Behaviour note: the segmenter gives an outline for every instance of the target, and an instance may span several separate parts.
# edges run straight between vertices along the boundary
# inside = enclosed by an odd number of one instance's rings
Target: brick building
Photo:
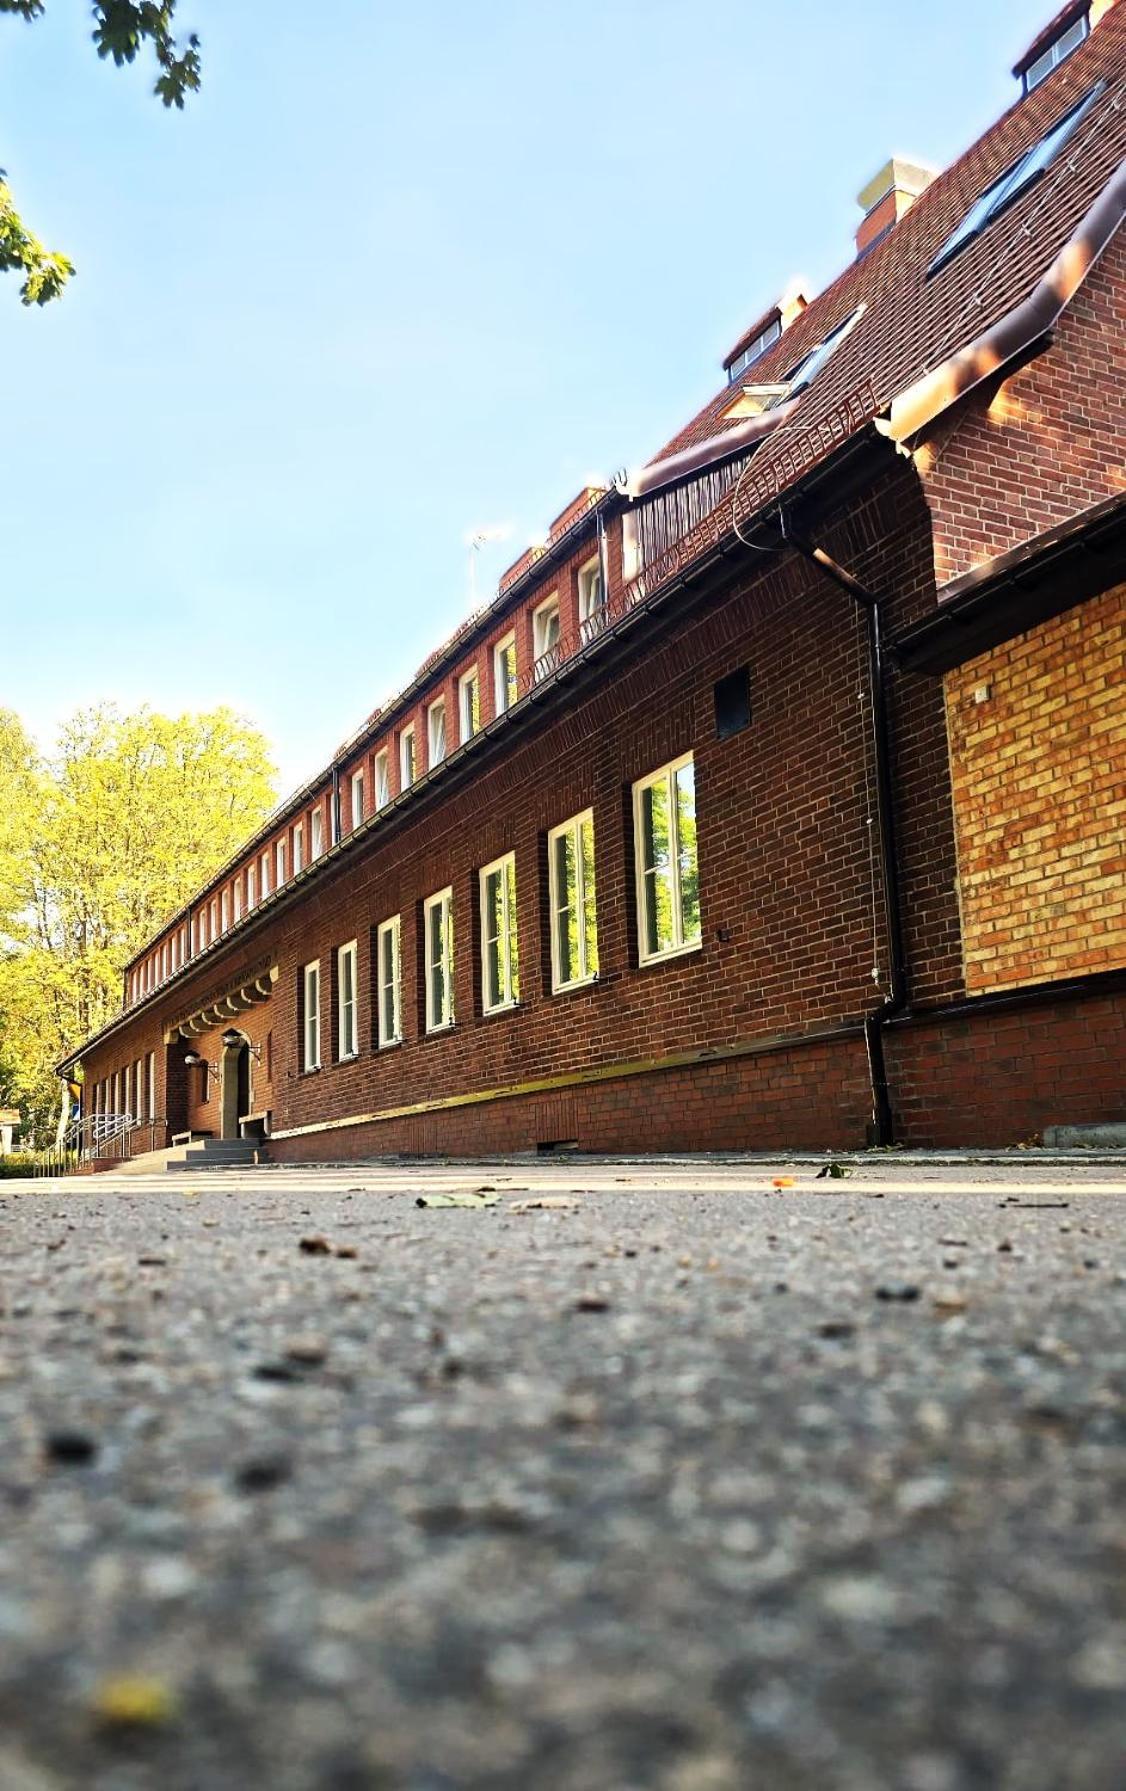
[[[495,594],[128,966],[122,1012],[59,1066],[83,1065],[85,1111],[144,1150],[182,1133],[265,1134],[277,1160],[552,1147],[655,1149],[1007,1143],[1061,1124],[1126,1119],[1126,230],[1126,5],[1066,5],[1016,65],[1021,92],[1010,110],[942,175],[894,158],[864,190],[855,259],[820,296],[789,292],[756,320],[726,358],[722,389],[652,462],[615,485],[581,492]]]

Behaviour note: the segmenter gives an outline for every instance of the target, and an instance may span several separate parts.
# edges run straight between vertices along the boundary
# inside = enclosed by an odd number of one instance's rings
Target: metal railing
[[[130,1157],[163,1147],[167,1136],[167,1121],[164,1115],[141,1119],[129,1113],[115,1114],[98,1113],[80,1116],[68,1125],[61,1139],[41,1154],[34,1171],[36,1177],[52,1177],[75,1172],[93,1160],[127,1161]]]

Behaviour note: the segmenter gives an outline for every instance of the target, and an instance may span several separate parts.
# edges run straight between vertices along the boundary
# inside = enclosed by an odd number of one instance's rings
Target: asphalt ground
[[[463,1791],[1120,1791],[1126,1780],[1125,1173],[1113,1163],[911,1164],[889,1158],[819,1179],[815,1165],[572,1162],[264,1170],[0,1187],[0,1789],[117,1791]],[[415,1204],[479,1191],[476,1207]]]

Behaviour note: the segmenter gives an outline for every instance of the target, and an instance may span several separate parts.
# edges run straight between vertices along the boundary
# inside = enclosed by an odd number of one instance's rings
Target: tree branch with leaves
[[[183,109],[186,95],[199,90],[201,75],[198,36],[194,32],[179,40],[174,31],[176,0],[94,0],[91,10],[94,22],[92,37],[100,59],[112,59],[117,67],[133,62],[150,46],[158,69],[153,91],[166,108]],[[4,171],[0,168],[0,271],[23,273],[20,295],[24,305],[43,305],[58,297],[75,268],[67,256],[47,248],[22,220],[14,202]],[[47,0],[0,0],[0,14],[11,14],[31,23],[44,15]]]

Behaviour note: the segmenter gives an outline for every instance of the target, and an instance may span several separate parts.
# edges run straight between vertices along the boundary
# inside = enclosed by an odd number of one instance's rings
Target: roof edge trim
[[[878,429],[902,446],[961,398],[1018,356],[1052,328],[1108,245],[1126,216],[1126,163],[1124,159],[1031,293],[978,337],[893,398],[887,417],[877,420]]]

